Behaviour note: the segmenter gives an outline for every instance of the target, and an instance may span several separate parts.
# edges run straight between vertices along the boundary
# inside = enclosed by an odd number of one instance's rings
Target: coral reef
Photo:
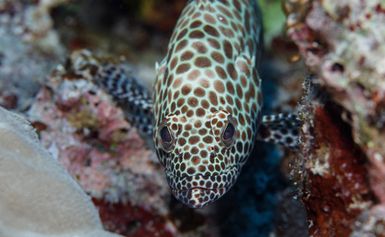
[[[28,111],[29,119],[35,124],[45,124],[40,132],[42,143],[53,152],[55,156],[81,184],[83,188],[95,198],[101,198],[111,202],[124,202],[128,200],[150,206],[158,206],[161,210],[165,202],[161,199],[167,200],[167,192],[163,178],[159,174],[159,168],[152,152],[146,148],[144,143],[139,137],[135,129],[131,127],[124,119],[122,112],[101,89],[85,78],[75,78],[65,71],[56,70],[52,75],[38,94],[35,102]],[[153,193],[159,194],[154,197]]]
[[[61,58],[64,58],[65,50],[59,41],[56,31],[53,28],[53,23],[49,14],[51,8],[61,3],[65,2],[64,0],[38,1],[34,4],[33,1],[3,0],[0,3],[0,77],[7,80],[0,80],[0,86],[2,93],[0,93],[0,104],[12,109],[24,110],[29,106],[33,97],[37,92],[39,88],[39,83],[43,82],[46,75],[59,63]]]
[[[385,152],[382,144],[385,138],[384,107],[385,84],[384,75],[384,52],[385,28],[383,24],[385,18],[383,1],[358,1],[286,1],[285,7],[288,14],[288,35],[298,47],[305,63],[318,78],[307,84],[309,94],[304,99],[302,110],[305,123],[303,129],[303,144],[302,148],[303,168],[299,165],[296,171],[303,171],[303,200],[307,209],[311,236],[383,236],[384,225],[382,208],[384,204],[384,158]]]
[[[40,138],[43,144],[80,184],[85,191],[90,195],[99,209],[102,220],[106,228],[128,236],[184,236],[178,230],[176,221],[172,220],[173,216],[169,207],[171,195],[163,174],[163,170],[152,150],[148,148],[137,132],[125,119],[122,111],[102,89],[94,84],[91,77],[72,64],[79,63],[79,53],[74,52],[66,63],[66,68],[59,66],[48,78],[46,82],[37,95],[35,101],[28,112],[28,117],[39,132]],[[203,230],[207,227],[201,222]],[[198,236],[195,229],[194,236]],[[120,67],[124,64],[115,64]]]
[[[76,53],[66,53],[78,49],[89,48],[101,55],[109,55],[108,60],[132,71],[150,89],[154,78],[154,63],[164,57],[170,32],[185,1],[181,0],[143,1],[117,0],[115,5],[102,0],[88,1],[47,0],[42,1],[0,0],[0,105],[24,113],[38,132],[39,139],[52,155],[53,159],[59,161],[92,199],[99,211],[101,221],[106,229],[127,236],[280,236],[385,236],[385,151],[382,144],[385,138],[385,50],[383,44],[385,40],[385,4],[379,0],[344,0],[340,1],[322,0],[284,0],[287,37],[280,35],[284,21],[279,1],[260,0],[266,28],[265,41],[267,48],[260,73],[263,80],[264,114],[294,110],[300,100],[298,110],[304,123],[301,132],[301,146],[298,152],[291,152],[269,145],[259,143],[233,189],[215,204],[201,210],[192,210],[184,207],[172,198],[155,155],[132,126],[125,120],[122,111],[101,88],[95,85],[89,75],[76,71],[82,67],[72,67],[78,60]],[[93,212],[93,225],[100,229],[99,217]],[[291,186],[287,179],[292,180],[295,187]],[[312,74],[304,80],[307,73]]]
[[[41,145],[35,132],[30,124],[23,118],[0,107],[0,173],[1,177],[0,184],[1,191],[0,196],[0,235],[4,237],[13,237],[32,236],[36,237],[51,236],[73,236],[85,237],[96,236],[105,237],[119,236],[103,231],[97,210],[90,199],[73,179]]]

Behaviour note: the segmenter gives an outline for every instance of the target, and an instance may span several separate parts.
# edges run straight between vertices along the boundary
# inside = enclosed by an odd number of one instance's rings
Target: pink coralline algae
[[[137,201],[144,200],[151,207],[151,199],[158,204],[162,200],[153,200],[157,197],[167,196],[164,181],[160,175],[159,168],[150,150],[146,149],[144,143],[133,128],[125,121],[121,110],[114,106],[107,95],[88,81],[82,80],[71,80],[55,81],[62,76],[54,75],[44,88],[40,91],[29,113],[32,122],[38,122],[48,125],[40,134],[42,141],[59,160],[80,183],[86,191],[96,198],[102,198],[112,202],[117,202],[137,199]],[[151,183],[151,189],[146,188],[146,181]],[[143,190],[136,189],[143,186]],[[155,197],[154,192],[160,194]]]
[[[152,211],[154,215],[164,216],[167,212],[169,197],[168,187],[162,173],[161,167],[152,151],[148,149],[134,128],[129,125],[124,118],[122,111],[112,102],[109,96],[91,82],[83,78],[75,78],[67,74],[60,66],[49,78],[38,94],[34,103],[28,113],[29,118],[39,131],[41,141],[79,183],[85,191],[99,203],[115,203],[123,206],[127,205],[145,210]]]

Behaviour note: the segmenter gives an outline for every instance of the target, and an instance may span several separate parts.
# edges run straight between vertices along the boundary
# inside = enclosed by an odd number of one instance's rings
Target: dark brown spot
[[[232,103],[233,105],[233,100],[232,96],[228,96],[230,95],[226,96],[227,103],[231,105]]]
[[[191,136],[189,139],[189,143],[193,145],[195,144],[200,140],[199,136]]]
[[[236,87],[237,91],[237,94],[239,98],[242,98],[243,96],[243,91],[240,85],[238,84]]]
[[[230,28],[224,27],[220,26],[222,27],[219,27],[221,31],[226,37],[230,38],[234,37],[234,33],[232,29]]]
[[[188,160],[189,158],[190,160],[191,154],[190,153],[184,153],[184,159]],[[189,149],[189,147],[187,144],[186,147],[185,145],[186,149]]]
[[[199,135],[203,136],[207,134],[207,129],[205,128],[203,128],[199,130]]]
[[[195,65],[198,67],[207,67],[211,66],[211,64],[210,60],[206,57],[198,57],[195,61]]]
[[[196,70],[192,70],[188,75],[188,79],[190,80],[194,80],[197,79],[200,75],[200,71],[195,69]]]
[[[177,37],[177,40],[179,40],[185,36],[187,32],[187,29],[182,29],[184,30],[180,31]]]
[[[178,91],[176,91],[173,95],[173,99],[176,100],[179,96],[180,92]]]
[[[243,87],[246,87],[247,85],[247,80],[245,76],[241,76],[241,83]]]
[[[199,150],[197,147],[193,147],[191,150],[191,153],[194,154],[198,154]]]
[[[208,33],[210,35],[216,37],[219,35],[218,31],[213,27],[209,25],[207,25],[204,27],[204,31]]]
[[[196,111],[196,115],[199,117],[201,117],[205,116],[205,110],[201,108],[198,108]]]
[[[191,175],[195,173],[195,169],[191,167],[190,167],[187,169],[187,173]],[[187,152],[187,154],[188,154],[188,153]]]
[[[241,113],[239,116],[239,121],[241,125],[245,125],[245,120],[243,115]]]
[[[237,109],[242,110],[243,107],[242,106],[241,99],[240,101],[237,97],[236,102]]]
[[[179,79],[175,79],[173,83],[173,87],[174,89],[179,88],[179,87],[181,84],[181,79],[177,78]]]
[[[176,105],[174,101],[172,104],[171,102],[171,110],[174,111],[175,111],[176,107]]]
[[[232,79],[235,80],[237,79],[237,73],[235,69],[233,64],[231,63],[230,62],[227,66],[227,72],[229,76],[231,76]]]
[[[172,124],[171,127],[172,130],[177,131],[178,129],[178,128],[177,124]]]
[[[177,102],[178,107],[181,107],[185,102],[184,98],[180,98]]]
[[[200,165],[198,169],[199,169],[200,172],[202,172],[206,171],[206,167],[202,165]]]
[[[183,162],[180,166],[180,170],[181,172],[185,171],[186,167],[186,166]]]
[[[218,8],[218,9],[230,19],[234,18],[233,17],[231,13],[224,7],[219,5]]]
[[[178,60],[177,57],[174,57],[171,61],[170,66],[170,68],[173,68],[171,69],[175,68],[176,65]]]
[[[200,21],[195,21],[191,23],[190,27],[192,28],[196,28],[202,25],[202,22]]]
[[[191,51],[188,51],[184,52],[181,56],[181,60],[189,60],[193,57],[193,53]]]
[[[248,40],[247,44],[250,51],[251,52],[255,51],[254,50],[254,44],[252,40],[250,40],[252,39]]]
[[[232,95],[234,94],[234,89],[233,85],[229,80],[226,84],[227,91]]]
[[[192,110],[188,110],[186,114],[188,118],[189,117],[192,117],[194,113],[194,111]]]
[[[185,40],[180,41],[176,46],[175,51],[176,52],[177,52],[184,48],[187,44],[187,41]]]
[[[195,129],[196,128],[200,128],[202,126],[202,122],[199,120],[197,120],[194,124]]]
[[[233,47],[229,41],[225,40],[224,43],[224,49],[226,57],[231,58],[232,58],[233,54]]]
[[[242,138],[242,140],[246,140],[247,138],[246,132],[242,132],[242,136],[241,134]]]
[[[219,77],[223,79],[226,79],[227,77],[226,71],[220,66],[217,66],[215,69],[216,72]]]
[[[204,37],[204,33],[202,31],[196,30],[192,32],[191,32],[189,36],[191,37],[189,38],[195,39],[193,38],[197,38],[199,39]]]
[[[191,91],[191,86],[189,85],[184,85],[182,88],[182,94],[185,95],[189,94]]]
[[[213,59],[217,62],[221,64],[224,63],[224,58],[221,53],[215,52],[214,51],[211,55]]]
[[[199,157],[195,156],[192,158],[192,163],[195,165],[199,164],[200,160]]]
[[[181,109],[182,113],[186,113],[188,109],[189,109],[187,105],[184,105]]]
[[[246,11],[245,18],[245,27],[247,31],[250,31],[251,30],[250,25],[250,15],[248,11]]]
[[[186,63],[182,64],[181,64],[177,67],[176,72],[177,73],[183,73],[187,72],[190,68],[190,65]]]
[[[201,102],[201,106],[206,109],[209,108],[209,102],[206,100],[202,100]]]
[[[185,130],[191,130],[192,129],[192,125],[190,124],[186,124],[185,126]]]
[[[192,47],[200,53],[203,54],[207,52],[207,47],[201,42],[194,42],[192,45]]]
[[[212,16],[208,14],[205,14],[204,17],[205,21],[209,23],[214,24],[216,23],[216,19]]]
[[[209,98],[212,105],[216,106],[218,103],[218,101],[216,93],[212,91],[210,91],[209,94]]]
[[[196,107],[198,104],[198,100],[194,97],[190,97],[188,100],[188,104],[192,107]]]
[[[210,43],[210,46],[216,49],[220,49],[221,47],[220,43],[214,38],[210,38],[209,40],[208,38],[209,45]]]
[[[240,2],[237,0],[233,0],[233,3],[237,10],[240,11],[241,7]]]
[[[208,143],[212,143],[213,141],[212,137],[210,136],[205,136],[203,139],[204,142]]]
[[[194,95],[198,96],[199,97],[203,97],[205,94],[205,90],[200,87],[196,88],[194,91]]]
[[[214,82],[214,88],[215,88],[217,92],[222,93],[224,92],[225,88],[224,89],[224,84],[221,82],[223,81],[217,80]]]
[[[184,146],[182,145],[186,144],[186,140],[184,138],[180,138],[179,140],[178,138],[178,142],[180,146]]]

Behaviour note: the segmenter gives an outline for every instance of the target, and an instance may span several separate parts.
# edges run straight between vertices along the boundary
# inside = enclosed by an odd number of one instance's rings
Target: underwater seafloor
[[[155,74],[155,62],[161,61],[166,52],[168,40],[179,14],[186,2],[181,0],[148,0],[144,1],[122,0],[107,1],[99,0],[0,0],[0,106],[15,112],[28,120],[38,134],[38,139],[31,134],[26,122],[0,109],[0,196],[0,236],[113,236],[101,229],[125,236],[182,236],[298,237],[305,236],[347,236],[360,237],[385,236],[385,69],[385,2],[378,0],[312,0],[259,1],[264,16],[265,48],[260,73],[263,80],[264,114],[297,111],[302,122],[300,150],[292,151],[271,144],[259,143],[244,168],[235,186],[220,200],[202,209],[191,209],[184,206],[172,197],[159,162],[148,144],[124,118],[124,113],[102,89],[92,83],[89,77],[76,71],[80,50],[87,49],[89,53],[123,65],[145,86],[151,89]],[[58,161],[66,171],[50,163],[46,165],[40,159],[43,155]],[[36,153],[27,138],[42,145]],[[24,166],[19,159],[24,156],[41,157],[30,159]],[[81,187],[64,177],[67,171]],[[63,180],[63,186],[51,184],[49,180]],[[92,204],[81,189],[92,199]]]

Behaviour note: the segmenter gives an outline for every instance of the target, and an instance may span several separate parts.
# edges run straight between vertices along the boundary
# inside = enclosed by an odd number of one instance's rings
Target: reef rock
[[[81,188],[47,151],[40,145],[36,133],[28,122],[23,118],[0,107],[0,207],[0,235],[4,237],[41,237],[46,236],[79,237],[98,236],[102,237],[119,236],[114,234],[103,231],[98,213],[90,199]]]
[[[30,104],[34,95],[36,94],[40,87],[40,83],[43,82],[47,74],[64,58],[65,50],[60,41],[57,33],[53,28],[53,22],[50,15],[50,9],[68,0],[25,1],[17,0],[1,0],[0,5],[0,104],[9,109],[25,110]]]
[[[285,1],[284,5],[288,16],[288,35],[297,46],[306,65],[316,77],[308,81],[305,86],[308,93],[302,103],[302,116],[304,123],[302,134],[301,160],[294,172],[301,173],[302,179],[302,198],[307,209],[310,232],[311,236],[382,236],[385,228],[383,208],[385,204],[385,152],[383,144],[385,137],[385,48],[383,43],[385,39],[385,6],[383,1],[374,0],[364,1],[354,0],[330,1],[316,1]]]
[[[172,236],[175,231],[175,226],[168,218],[170,195],[169,189],[163,174],[163,169],[157,160],[156,156],[141,138],[136,130],[126,121],[122,111],[103,90],[93,83],[91,76],[83,74],[71,65],[80,61],[79,54],[75,52],[67,61],[66,68],[59,66],[49,77],[44,87],[40,90],[34,103],[28,113],[28,117],[39,132],[42,143],[53,153],[54,158],[58,160],[79,183],[86,192],[91,195],[95,203],[101,209],[101,217],[106,228],[113,230],[125,235],[134,236],[144,234],[149,237],[158,234],[165,236]]]

